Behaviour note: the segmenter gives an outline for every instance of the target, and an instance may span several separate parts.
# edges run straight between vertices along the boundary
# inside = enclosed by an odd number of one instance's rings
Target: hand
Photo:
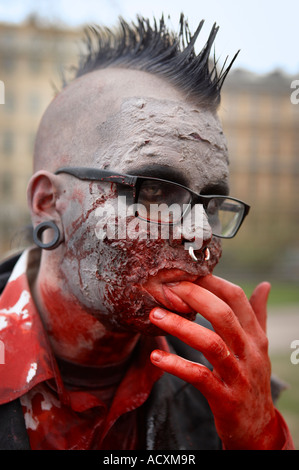
[[[249,301],[241,288],[215,276],[210,275],[201,279],[198,285],[188,282],[181,282],[168,288],[213,325],[214,331],[192,322],[176,314],[160,308],[153,309],[150,315],[151,322],[168,333],[175,336],[193,348],[202,352],[213,367],[213,372],[203,365],[188,361],[176,355],[157,350],[153,351],[151,357],[152,363],[167,372],[171,373],[192,384],[201,391],[208,401],[215,420],[216,429],[226,449],[281,449],[285,439],[279,426],[271,396],[270,380],[271,370],[266,333],[267,301],[270,286],[267,282],[258,285]]]

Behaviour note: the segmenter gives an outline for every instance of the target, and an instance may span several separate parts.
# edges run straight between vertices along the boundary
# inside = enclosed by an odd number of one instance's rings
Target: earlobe
[[[61,218],[56,205],[58,189],[56,185],[56,176],[49,172],[45,171],[39,171],[33,175],[29,183],[27,192],[28,204],[31,214],[32,222],[34,229],[34,242],[40,247],[44,249],[53,249],[60,245],[64,239]],[[46,230],[47,232],[43,235]]]
[[[52,250],[56,248],[61,244],[63,240],[61,237],[60,231],[58,227],[54,221],[47,221],[39,224],[34,228],[33,233],[33,239],[36,245],[43,249],[50,250]],[[48,229],[51,229],[53,232],[53,237],[50,241],[44,242],[43,239],[43,232]]]

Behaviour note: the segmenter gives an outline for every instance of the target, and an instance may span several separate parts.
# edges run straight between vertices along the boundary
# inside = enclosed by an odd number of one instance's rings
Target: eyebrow
[[[129,174],[133,176],[145,176],[158,178],[163,179],[180,184],[187,187],[190,185],[185,175],[179,171],[173,168],[164,166],[154,165],[147,165],[135,169],[129,170]],[[219,182],[206,185],[199,194],[206,195],[229,195],[229,185],[224,181],[219,181]]]
[[[206,185],[200,193],[200,194],[205,195],[221,195],[228,196],[230,192],[229,190],[229,186],[226,182],[222,181],[219,181],[219,182]]]
[[[148,165],[134,169],[129,170],[128,173],[134,176],[142,176],[163,179],[183,185],[188,187],[188,181],[185,175],[181,172],[173,168],[164,166],[154,165]]]

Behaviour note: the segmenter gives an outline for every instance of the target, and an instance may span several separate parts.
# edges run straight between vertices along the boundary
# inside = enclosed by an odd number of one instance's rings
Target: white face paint
[[[146,98],[130,98],[124,102],[119,113],[110,117],[103,125],[110,130],[105,148],[101,148],[99,155],[95,155],[95,163],[97,167],[114,169],[126,173],[147,166],[160,166],[174,168],[183,175],[189,187],[195,191],[200,192],[207,186],[222,183],[227,183],[228,175],[228,159],[226,143],[219,120],[212,111],[205,111],[187,103],[162,99]]]
[[[59,265],[59,276],[63,281],[65,291],[75,297],[83,308],[97,318],[109,329],[137,331],[150,334],[154,330],[148,319],[149,311],[158,304],[192,318],[194,314],[183,303],[172,304],[165,294],[164,283],[181,280],[195,281],[199,277],[210,273],[220,257],[220,242],[213,239],[210,243],[211,259],[205,263],[203,253],[198,254],[199,262],[195,263],[184,248],[182,240],[162,239],[99,239],[95,229],[97,224],[96,209],[101,207],[104,211],[117,204],[117,185],[90,183],[77,180],[67,175],[62,175],[67,193],[61,197],[62,219],[65,232],[65,243]],[[81,135],[74,134],[72,145],[68,144],[68,156],[63,159],[62,165],[104,168],[128,174],[136,172],[142,173],[142,168],[147,167],[146,177],[150,175],[167,179],[167,171],[174,170],[183,179],[186,186],[199,193],[210,191],[212,187],[227,185],[228,173],[227,147],[219,121],[214,114],[186,101],[181,93],[171,87],[160,78],[136,71],[121,71],[127,80],[122,81],[121,90],[115,90],[118,106],[111,105],[113,112],[104,117],[98,113],[98,122],[82,120]],[[90,159],[78,161],[78,156],[73,159],[70,155],[76,151],[77,142],[77,153],[84,143]],[[138,83],[135,90],[131,80],[132,72],[137,79],[142,75],[142,84]],[[211,236],[210,228],[205,224],[204,238],[207,243]],[[92,107],[91,114],[93,120],[97,114]],[[130,83],[123,98],[125,83]],[[99,109],[99,102],[95,100],[94,107]],[[94,86],[94,74],[90,85]],[[87,85],[91,77],[86,77]],[[159,172],[163,170],[163,177]]]

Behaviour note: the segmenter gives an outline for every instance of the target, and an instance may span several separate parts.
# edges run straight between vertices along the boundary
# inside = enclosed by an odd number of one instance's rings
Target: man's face
[[[69,127],[71,138],[67,144],[56,137],[56,152],[61,153],[61,159],[56,166],[85,166],[108,169],[122,173],[156,177],[180,183],[199,193],[208,194],[225,193],[227,189],[228,165],[226,144],[218,119],[212,112],[202,109],[185,98],[183,94],[159,78],[142,72],[111,70],[90,74],[80,79],[79,84],[71,85],[54,106],[73,107],[73,113],[69,113]],[[116,210],[119,193],[117,184],[80,181],[68,175],[60,175],[60,184],[66,188],[57,203],[61,210],[65,237],[62,260],[58,263],[59,275],[63,289],[77,299],[84,309],[93,314],[109,329],[141,332],[147,334],[154,334],[158,332],[150,323],[148,317],[150,311],[154,306],[161,305],[191,319],[195,319],[195,314],[167,288],[167,283],[188,280],[193,282],[212,271],[219,259],[221,252],[219,240],[211,237],[211,231],[205,219],[203,226],[204,243],[208,244],[211,254],[210,260],[205,262],[203,251],[197,251],[198,263],[193,261],[184,246],[184,232],[180,239],[144,236],[141,232],[133,234],[129,224],[126,238],[108,237],[101,239],[97,230],[98,224],[107,228],[111,222],[108,215],[112,207]],[[116,87],[104,93],[103,79],[108,84],[112,76]],[[99,207],[102,215],[99,221]],[[72,86],[74,95],[72,103]]]

